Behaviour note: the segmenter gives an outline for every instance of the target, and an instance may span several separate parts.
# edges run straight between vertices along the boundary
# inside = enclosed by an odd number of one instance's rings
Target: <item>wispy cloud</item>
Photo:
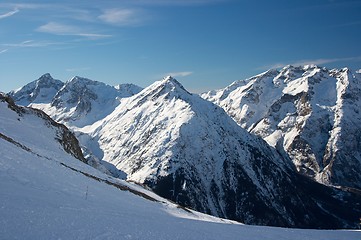
[[[317,65],[321,65],[326,64],[338,62],[355,61],[361,61],[361,56],[355,56],[357,57],[338,58],[325,58],[309,60],[302,60],[286,63],[277,63],[269,65],[259,67],[257,70],[274,69],[283,67],[287,65],[300,66],[313,64]]]
[[[0,50],[0,54],[2,54],[8,51],[8,49],[2,49],[4,50]]]
[[[138,26],[144,23],[146,18],[148,18],[148,14],[143,10],[139,9],[133,9],[125,8],[121,9],[117,8],[111,8],[113,9],[109,9],[103,10],[102,14],[98,16],[99,17],[97,18],[106,23],[115,25],[120,26]]]
[[[35,47],[45,47],[53,45],[58,45],[63,44],[65,43],[57,42],[41,41],[27,40],[19,43],[9,43],[1,44],[1,46],[14,48],[18,48]]]
[[[10,17],[19,12],[19,9],[15,8],[15,9],[11,11],[4,14],[2,14],[0,15],[0,19],[1,19],[5,18]]]
[[[55,22],[50,22],[37,28],[36,31],[58,35],[64,35],[79,36],[89,38],[87,39],[93,40],[112,37],[112,35],[101,34],[89,32],[84,32],[84,30],[79,27],[57,23]]]
[[[193,74],[193,72],[189,71],[183,71],[181,72],[170,72],[165,74],[165,75],[175,77],[185,77]]]
[[[32,9],[49,8],[50,6],[54,6],[51,4],[45,4],[27,3],[0,3],[0,7],[12,8],[17,9]]]

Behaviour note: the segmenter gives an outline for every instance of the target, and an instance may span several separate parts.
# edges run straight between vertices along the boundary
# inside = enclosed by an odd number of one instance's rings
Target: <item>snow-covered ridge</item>
[[[148,185],[157,193],[181,204],[206,213],[252,224],[267,224],[282,226],[312,227],[312,226],[333,228],[339,224],[348,224],[346,219],[340,220],[326,213],[324,209],[331,212],[333,207],[322,205],[322,201],[335,201],[344,206],[343,200],[332,197],[331,192],[339,190],[330,189],[303,178],[296,173],[290,163],[260,138],[256,137],[240,127],[219,107],[189,92],[175,79],[168,77],[153,84],[134,96],[122,99],[120,104],[112,113],[102,120],[80,129],[85,134],[81,136],[82,143],[92,148],[97,157],[109,162],[128,174],[126,179]],[[309,191],[313,188],[322,193],[322,200]],[[341,190],[337,195],[347,196]],[[303,210],[299,210],[300,205],[304,206]],[[310,216],[305,220],[304,215]],[[323,219],[327,214],[327,221]]]
[[[174,204],[137,185],[113,178],[94,169],[68,154],[55,138],[57,134],[57,127],[48,123],[39,112],[9,104],[8,100],[1,94],[0,109],[0,187],[1,191],[0,204],[0,236],[4,239],[154,239],[195,239],[199,240],[226,239],[245,239],[249,240],[265,238],[279,240],[293,239],[300,240],[305,238],[339,240],[348,239],[358,239],[360,233],[356,231],[327,231],[273,228],[242,225],[231,221],[217,218],[181,208]]]
[[[243,81],[236,82],[223,89],[203,94],[202,97],[220,105],[241,126],[265,139],[268,143],[291,158],[299,171],[323,183],[361,188],[361,153],[357,144],[361,142],[360,126],[361,120],[361,114],[358,110],[361,106],[360,74],[346,68],[329,70],[315,65],[307,65],[298,67],[287,66],[280,70],[273,70]]]
[[[203,99],[197,95],[191,94],[175,79],[168,77],[129,97],[118,97],[114,105],[109,109],[111,113],[107,115],[102,108],[93,112],[99,101],[105,101],[102,95],[92,89],[102,88],[100,83],[92,81],[88,84],[80,84],[91,80],[77,77],[65,84],[58,92],[57,97],[52,99],[56,104],[55,112],[49,115],[56,116],[78,133],[79,141],[99,159],[107,161],[128,174],[127,179],[145,184],[164,197],[206,213],[238,220],[246,223],[268,225],[326,228],[356,227],[360,213],[360,197],[355,193],[349,193],[343,190],[323,186],[297,174],[287,155],[278,147],[277,151],[260,138],[239,127],[221,108]],[[292,82],[291,76],[302,76],[304,69],[284,69],[286,75],[273,80],[272,75],[279,76],[279,72],[273,70],[237,84],[248,93],[248,97],[254,104],[264,99],[270,99],[279,91],[282,95],[283,88],[279,87]],[[294,85],[288,84],[286,99],[295,99],[301,96],[299,103],[303,106],[309,90],[306,80]],[[266,96],[259,96],[258,91],[263,88],[253,88],[252,83],[261,79],[261,83],[278,90],[266,91]],[[309,75],[316,74],[311,67],[306,68]],[[274,87],[268,80],[275,81]]]
[[[121,84],[114,87],[100,82],[76,76],[64,83],[59,80],[54,80],[49,74],[45,74],[38,79],[32,82],[20,89],[9,93],[9,94],[19,105],[29,106],[43,110],[54,119],[72,128],[81,127],[91,124],[103,118],[112,112],[119,103],[120,99],[131,96],[141,91],[141,88],[132,84]]]
[[[56,122],[43,112],[37,109],[22,107],[15,104],[11,98],[4,94],[0,93],[0,105],[1,103],[0,117],[2,122],[1,133],[6,139],[18,139],[19,137],[23,138],[28,135],[33,137],[31,138],[39,138],[39,142],[34,143],[25,138],[23,142],[16,142],[22,146],[27,146],[30,150],[34,144],[38,147],[42,145],[45,151],[48,148],[53,148],[61,146],[61,149],[75,157],[81,161],[86,162],[86,161],[83,155],[78,141],[71,131],[63,125]],[[42,144],[38,143],[42,141]]]
[[[27,106],[31,103],[49,103],[58,91],[63,87],[64,83],[59,80],[53,79],[49,73],[45,73],[47,74],[42,75],[39,79],[29,83],[23,87],[16,90],[10,92],[9,95],[20,105]]]

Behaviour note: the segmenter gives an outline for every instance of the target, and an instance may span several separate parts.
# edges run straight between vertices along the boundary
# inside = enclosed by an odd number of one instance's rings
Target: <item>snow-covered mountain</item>
[[[97,81],[79,77],[75,77],[64,83],[58,80],[54,80],[48,73],[38,79],[15,91],[10,92],[9,95],[13,98],[15,102],[21,105],[28,106],[43,110],[55,120],[73,128],[78,127],[83,127],[99,120],[110,114],[116,107],[119,103],[119,98],[129,97],[139,92],[143,89],[133,84],[123,84],[113,87]]]
[[[1,191],[0,204],[0,239],[148,239],[195,239],[199,240],[208,239],[263,239],[278,240],[325,239],[334,240],[359,239],[360,233],[356,231],[331,231],[288,229],[265,227],[249,226],[209,216],[187,209],[182,208],[134,184],[110,177],[83,163],[82,157],[79,153],[79,147],[74,139],[64,126],[54,122],[41,111],[17,106],[5,94],[0,94],[0,187]]]
[[[50,103],[58,91],[63,87],[64,83],[59,80],[53,79],[49,73],[46,73],[38,79],[30,83],[19,89],[10,92],[9,94],[14,100],[18,104],[23,106],[27,106],[32,103],[36,103],[38,104],[45,103]]]
[[[271,70],[246,80],[238,81],[223,89],[206,93],[201,96],[219,105],[241,126],[250,132],[259,135],[285,155],[289,156],[293,161],[299,172],[315,179],[321,183],[351,187],[361,189],[361,115],[360,111],[361,103],[361,74],[350,70],[346,68],[330,70],[313,65],[307,65],[302,67],[285,66],[282,70]]]
[[[328,228],[355,226],[361,209],[355,203],[361,200],[359,195],[326,187],[297,174],[289,160],[285,160],[278,152],[259,137],[251,134],[237,125],[221,108],[201,98],[186,91],[181,84],[170,76],[160,81],[156,82],[138,94],[122,100],[119,106],[108,116],[92,125],[81,129],[85,134],[80,138],[81,142],[91,148],[98,158],[109,162],[128,174],[127,180],[145,184],[162,196],[181,204],[206,213],[251,224]],[[354,204],[346,203],[346,199]]]

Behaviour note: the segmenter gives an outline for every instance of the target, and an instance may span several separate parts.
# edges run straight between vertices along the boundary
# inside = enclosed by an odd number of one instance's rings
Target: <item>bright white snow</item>
[[[159,240],[164,239],[272,239],[326,239],[330,240],[357,239],[361,238],[361,232],[353,231],[329,231],[303,230],[250,226],[235,224],[229,221],[222,223],[222,220],[196,213],[192,214],[179,209],[164,200],[164,203],[150,201],[126,191],[121,191],[114,187],[87,177],[62,166],[60,161],[82,170],[103,178],[109,178],[97,172],[74,158],[64,155],[50,160],[40,157],[21,149],[10,143],[0,138],[1,153],[0,164],[0,187],[1,191],[0,204],[0,235],[2,239],[155,239]],[[51,149],[47,155],[52,155]]]
[[[78,160],[66,153],[54,138],[55,131],[44,123],[44,120],[32,115],[19,116],[9,109],[6,104],[0,103],[0,133],[32,150],[30,152],[0,137],[0,239],[155,239],[159,240],[166,239],[248,239],[281,239],[325,239],[329,240],[360,239],[361,232],[355,231],[328,231],[288,229],[268,227],[248,226],[190,211],[186,211],[146,190],[138,186],[105,175]],[[151,201],[127,191],[126,192],[104,182],[106,181],[125,186],[144,193],[158,201]]]

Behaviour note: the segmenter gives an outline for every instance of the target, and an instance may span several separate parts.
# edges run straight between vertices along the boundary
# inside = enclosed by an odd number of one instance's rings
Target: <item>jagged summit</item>
[[[151,87],[154,86],[154,88],[161,88],[163,93],[167,92],[168,93],[172,92],[176,92],[180,94],[184,93],[188,95],[191,95],[191,93],[186,90],[181,83],[171,76],[166,76],[161,80],[154,83]]]
[[[359,110],[361,103],[360,75],[347,68],[330,70],[316,65],[294,66],[289,65],[281,69],[278,74],[274,74],[267,77],[263,74],[255,76],[245,84],[236,86],[232,85],[223,89],[203,94],[202,97],[212,101],[220,106],[245,129],[262,137],[271,145],[291,158],[299,171],[304,174],[326,184],[330,184],[361,188],[361,153],[354,143],[361,142],[361,114]]]
[[[64,83],[67,84],[82,84],[80,85],[93,84],[91,85],[100,84],[105,85],[107,84],[98,81],[89,79],[84,77],[76,76],[73,77]]]
[[[53,77],[48,73],[43,75],[38,79],[33,81],[17,90],[9,92],[9,94],[14,100],[17,104],[25,106],[29,105],[31,103],[45,103],[51,101],[51,99],[56,93],[56,92],[60,90],[64,84],[62,81],[51,78]]]
[[[14,98],[15,102],[22,105],[38,108],[44,111],[57,121],[61,122],[70,127],[82,127],[86,125],[91,124],[111,113],[119,103],[119,99],[132,96],[143,89],[133,84],[121,84],[116,87],[110,86],[104,83],[77,76],[74,77],[64,83],[62,81],[53,79],[48,72],[36,80],[30,83],[18,90],[10,92],[9,95]]]
[[[46,81],[54,79],[53,78],[50,73],[46,73],[42,75],[38,80],[39,82]]]

